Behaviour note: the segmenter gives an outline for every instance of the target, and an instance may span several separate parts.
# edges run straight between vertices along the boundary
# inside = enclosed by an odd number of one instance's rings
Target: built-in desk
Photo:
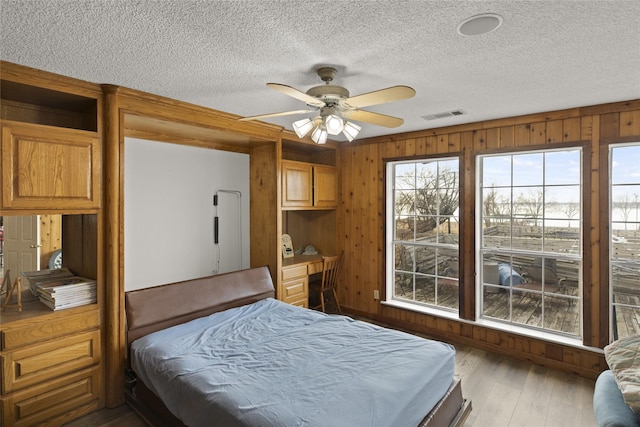
[[[315,274],[322,272],[322,254],[316,255],[295,255],[291,258],[285,258],[282,260],[281,281],[277,294],[279,299],[290,304],[308,307],[309,293],[309,276]]]

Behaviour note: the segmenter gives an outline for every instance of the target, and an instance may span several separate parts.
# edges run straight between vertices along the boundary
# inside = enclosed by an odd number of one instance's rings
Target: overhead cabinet
[[[2,207],[28,209],[36,208],[51,209],[91,209],[100,207],[99,193],[100,173],[100,144],[98,136],[93,132],[16,122],[2,121],[2,180],[3,184]]]
[[[38,209],[51,210],[96,209],[100,207],[101,148],[100,119],[102,93],[99,86],[78,80],[52,75],[36,70],[1,61],[2,73],[0,81],[0,114],[2,131],[0,148],[1,162],[2,197],[0,204],[1,209]]]
[[[305,209],[315,208],[324,209],[337,208],[337,177],[336,168],[332,166],[320,165],[296,161],[282,160],[282,208]]]

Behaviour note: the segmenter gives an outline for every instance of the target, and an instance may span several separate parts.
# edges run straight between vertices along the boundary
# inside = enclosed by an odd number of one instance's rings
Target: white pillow
[[[605,358],[613,374],[617,384],[621,391],[626,404],[636,413],[640,413],[640,334],[628,337],[622,338],[610,344],[604,348]]]

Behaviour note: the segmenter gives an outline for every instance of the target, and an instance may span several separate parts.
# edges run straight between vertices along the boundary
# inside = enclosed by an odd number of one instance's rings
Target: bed
[[[267,266],[127,292],[125,296],[129,373],[132,386],[127,394],[128,401],[152,425],[225,426],[461,426],[471,410],[471,403],[462,397],[460,380],[454,376],[455,351],[452,346],[343,316],[330,315],[286,304],[274,298],[274,287]]]

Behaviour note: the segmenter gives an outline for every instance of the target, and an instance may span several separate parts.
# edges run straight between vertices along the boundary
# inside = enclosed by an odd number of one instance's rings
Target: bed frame
[[[125,292],[125,308],[127,324],[127,339],[128,349],[134,340],[153,332],[231,308],[249,304],[265,298],[274,297],[275,293],[269,269],[265,266],[143,289]],[[158,427],[173,426],[185,427],[164,405],[160,399],[135,377],[135,373],[129,366],[126,395],[128,404],[141,415],[149,425]],[[425,417],[418,427],[457,427],[463,425],[471,410],[471,402],[462,397],[460,380],[455,378],[445,395]]]

